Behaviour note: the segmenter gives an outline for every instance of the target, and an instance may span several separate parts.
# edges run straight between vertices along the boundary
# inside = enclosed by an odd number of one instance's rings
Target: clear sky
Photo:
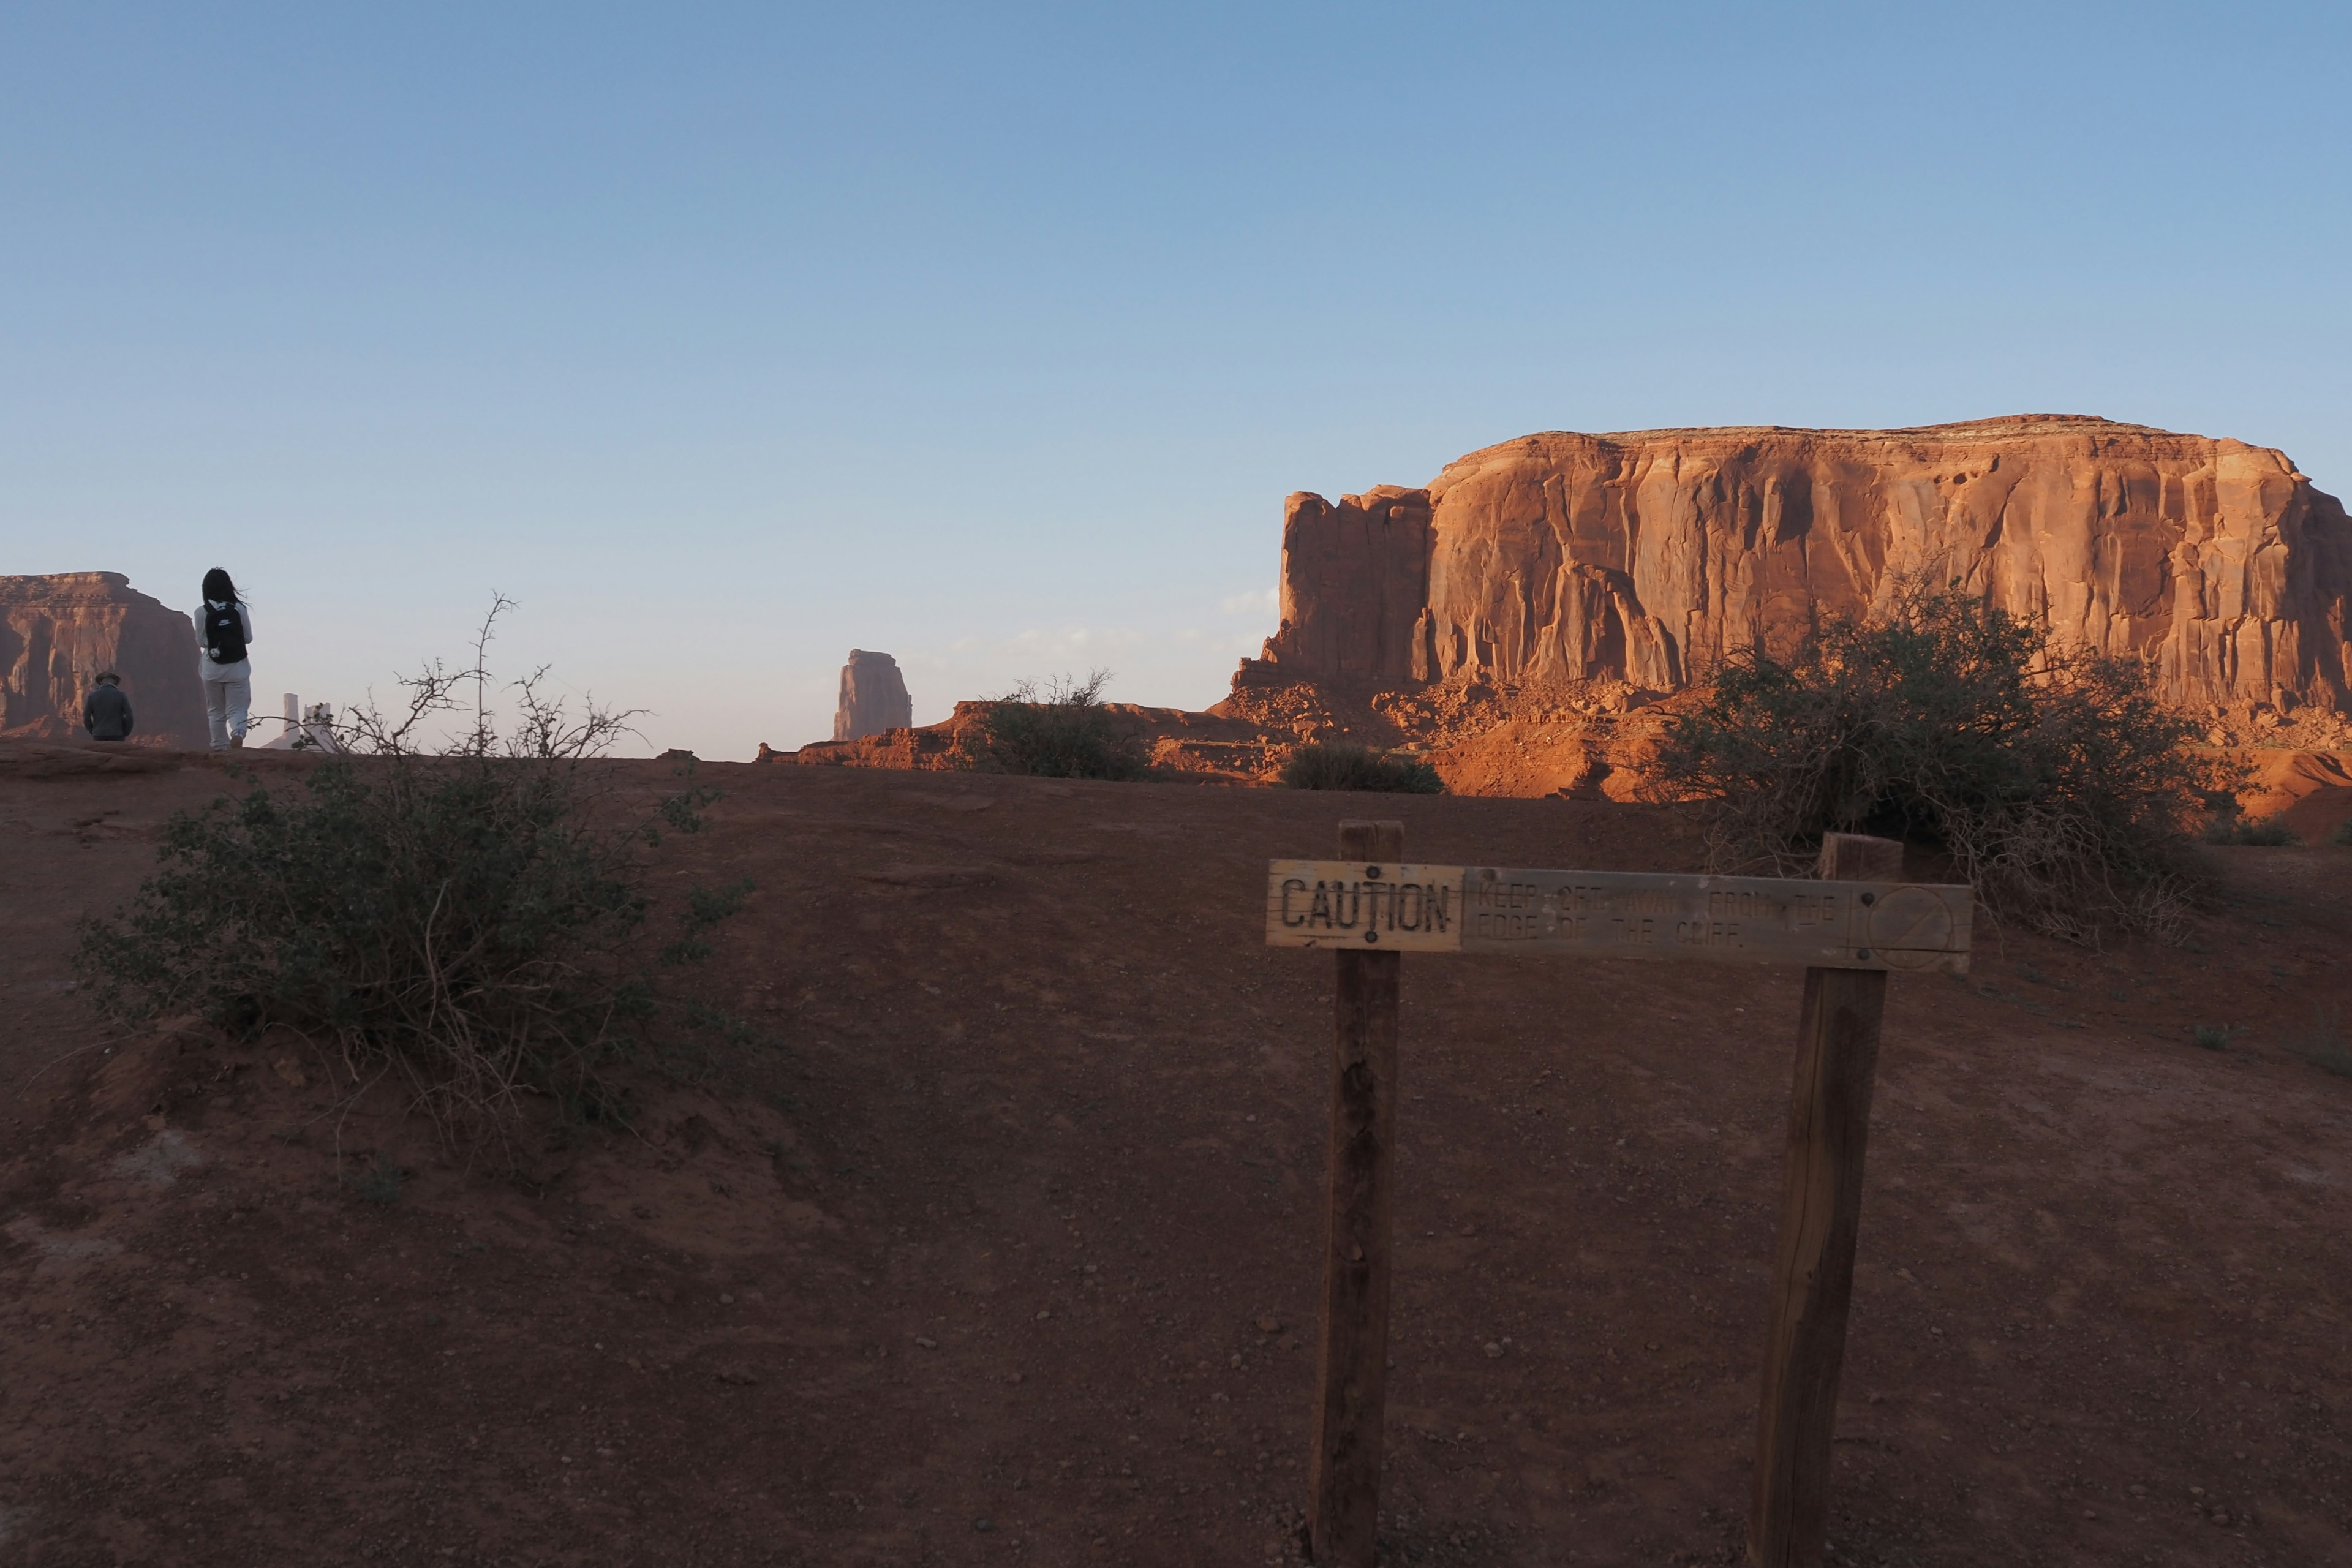
[[[1271,627],[1282,497],[1426,480],[1455,455],[1530,431],[1722,424],[1895,426],[2028,411],[2087,413],[2279,446],[2336,494],[2352,485],[2352,11],[2336,5],[149,5],[17,2],[0,8],[0,574],[110,568],[175,607],[191,605],[204,567],[228,565],[256,605],[258,707],[288,689],[342,702],[433,652],[455,654],[495,588],[521,602],[495,652],[648,714],[646,740],[728,759],[824,737],[847,648],[894,652],[924,721],[1022,677],[1111,668],[1118,699],[1202,707]]]

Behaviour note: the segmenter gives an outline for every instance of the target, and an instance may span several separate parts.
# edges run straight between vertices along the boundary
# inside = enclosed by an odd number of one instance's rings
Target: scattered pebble
[[[1486,1354],[1490,1358],[1500,1358],[1504,1353],[1503,1346],[1498,1342],[1489,1342],[1483,1347]]]
[[[922,1336],[917,1336],[914,1342],[919,1347],[928,1350],[936,1350],[938,1346],[938,1342],[930,1338]]]
[[[1255,1326],[1262,1333],[1270,1334],[1277,1332],[1281,1327],[1279,1321],[1271,1315],[1262,1315],[1255,1320]]]

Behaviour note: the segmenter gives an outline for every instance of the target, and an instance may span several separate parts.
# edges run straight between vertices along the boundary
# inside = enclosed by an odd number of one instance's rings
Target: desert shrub
[[[2053,644],[2045,621],[2006,613],[1953,585],[1935,591],[1912,581],[1878,616],[1828,621],[1785,658],[1759,648],[1726,659],[1664,736],[1652,776],[1656,795],[1706,801],[1714,868],[1794,874],[1810,868],[1825,832],[1862,832],[1939,846],[1989,907],[2054,935],[2092,942],[2105,922],[2177,935],[2197,879],[2189,851],[2200,812],[2230,795],[2241,774],[2212,754],[2189,750],[2195,722],[2160,702],[2143,662]]]
[[[2232,813],[2218,814],[2208,825],[2203,835],[2205,842],[2218,846],[2283,847],[2300,844],[2299,836],[2284,822],[2276,818],[2248,819]]]
[[[370,1165],[344,1173],[344,1184],[355,1195],[371,1204],[388,1206],[398,1202],[404,1194],[405,1173],[388,1154],[379,1152]]]
[[[1148,747],[1133,725],[1105,706],[1100,695],[1112,678],[1109,671],[1095,670],[1083,682],[1073,677],[1055,679],[1041,690],[1034,681],[1024,681],[1012,691],[979,703],[971,722],[961,734],[951,760],[955,766],[972,771],[1047,777],[1132,780],[1143,777],[1149,767]]]
[[[580,716],[541,695],[541,673],[512,685],[518,713],[502,732],[486,706],[490,680],[478,643],[474,668],[453,673],[435,665],[409,682],[406,713],[389,718],[368,704],[336,726],[341,753],[308,771],[297,790],[256,784],[168,823],[155,871],[126,908],[83,921],[78,963],[104,1008],[127,1019],[192,1010],[240,1035],[285,1025],[334,1051],[352,1084],[394,1072],[446,1130],[506,1131],[531,1094],[555,1095],[566,1108],[603,1102],[602,1074],[624,1059],[659,1059],[671,1042],[715,1019],[665,997],[658,972],[708,956],[704,933],[741,902],[744,886],[690,893],[666,945],[648,926],[650,860],[667,829],[692,833],[716,793],[688,784],[639,814],[618,805],[610,771],[596,766],[630,718],[589,705]],[[428,745],[423,727],[434,713],[460,711],[467,686],[475,695],[470,731]]]
[[[2348,819],[2337,825],[2328,839],[2330,844],[2340,847],[2352,847],[2352,819]]]
[[[1414,794],[1442,794],[1445,788],[1433,765],[1418,757],[1399,753],[1389,753],[1353,742],[1308,742],[1294,748],[1284,760],[1279,775],[1281,783],[1290,788]]]
[[[2200,1024],[2193,1026],[2191,1033],[2192,1042],[2200,1048],[2214,1051],[2224,1051],[2231,1042],[2242,1030],[2235,1026],[2213,1024]]]
[[[2343,1029],[2341,1007],[2330,1002],[2315,1005],[2312,1026],[2288,1046],[2290,1050],[2310,1063],[2339,1077],[2352,1079],[2352,1044],[2347,1044]]]

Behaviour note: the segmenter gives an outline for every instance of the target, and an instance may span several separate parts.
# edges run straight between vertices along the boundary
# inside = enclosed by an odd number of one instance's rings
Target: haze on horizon
[[[1654,6],[686,7],[12,7],[0,32],[0,574],[106,569],[184,608],[205,566],[229,565],[257,606],[257,710],[288,689],[343,703],[429,655],[458,656],[495,588],[520,601],[493,652],[650,715],[646,740],[727,759],[824,737],[847,649],[894,653],[924,722],[1022,678],[1109,667],[1117,699],[1200,708],[1271,629],[1282,497],[1426,480],[1456,455],[1532,431],[1741,424],[1884,427],[2038,412],[2084,413],[2281,447],[2326,490],[2352,489],[2351,12],[2318,5]]]

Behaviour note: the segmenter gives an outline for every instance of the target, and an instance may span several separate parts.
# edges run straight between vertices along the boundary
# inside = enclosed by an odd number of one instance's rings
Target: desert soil
[[[757,883],[707,979],[773,1041],[722,1082],[638,1081],[633,1126],[561,1140],[539,1122],[517,1171],[456,1150],[303,1042],[106,1026],[72,984],[73,919],[134,889],[167,816],[225,786],[202,764],[93,773],[67,752],[16,747],[0,770],[0,1564],[1242,1564],[1290,1561],[1303,1493],[1325,1129],[1332,961],[1262,945],[1263,862],[1328,851],[1341,816],[1401,816],[1416,860],[1689,869],[1693,833],[1670,809],[1594,800],[1405,799],[754,765],[703,768],[728,794],[706,835],[667,842],[663,878]],[[2228,896],[2184,949],[2118,940],[2098,952],[1988,930],[1974,974],[1894,980],[1880,1072],[1832,1494],[1833,1562],[1856,1564],[2351,1563],[2351,1080],[2315,1066],[2352,994],[2352,849],[2213,850]],[[1727,1563],[1739,1552],[1800,977],[1795,973],[1407,956],[1384,1561],[1412,1564]],[[628,789],[667,787],[667,767],[614,763]],[[2200,1023],[2234,1028],[2221,1050],[2191,1043]]]

